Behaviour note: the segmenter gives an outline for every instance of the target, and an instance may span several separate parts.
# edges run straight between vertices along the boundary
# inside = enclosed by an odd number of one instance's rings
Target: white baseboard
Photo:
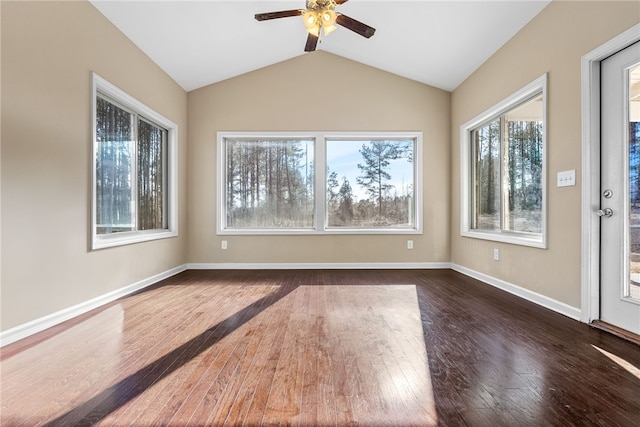
[[[92,310],[117,299],[128,295],[188,269],[195,270],[209,269],[213,270],[236,269],[254,270],[259,269],[404,269],[451,269],[487,284],[493,286],[576,320],[580,321],[582,317],[581,310],[540,294],[478,272],[459,265],[447,262],[426,262],[422,263],[191,263],[180,266],[76,305],[4,331],[0,332],[0,347],[10,344]]]
[[[257,270],[262,269],[266,270],[289,269],[389,269],[449,269],[452,265],[448,262],[436,262],[404,263],[400,262],[398,263],[193,263],[187,264],[187,268],[193,270],[228,270],[232,269]]]
[[[37,333],[87,312],[122,297],[126,296],[174,275],[186,270],[188,266],[182,265],[137,282],[100,296],[81,303],[50,314],[10,329],[0,332],[0,347],[4,346]]]
[[[568,317],[575,320],[581,321],[582,317],[582,313],[580,309],[540,294],[510,283],[484,274],[453,263],[450,268],[453,270],[505,291]]]

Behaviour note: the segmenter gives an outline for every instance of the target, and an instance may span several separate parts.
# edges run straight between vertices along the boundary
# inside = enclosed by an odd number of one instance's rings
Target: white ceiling
[[[451,92],[547,5],[551,0],[512,0],[490,1],[477,0],[413,1],[350,0],[336,10],[377,29],[373,38],[366,39],[342,27],[327,37],[322,37],[318,49]],[[93,5],[179,84],[188,91],[305,54],[304,49],[306,34],[301,18],[293,17],[259,22],[254,19],[255,13],[305,8],[306,0],[250,1],[246,0],[226,1],[145,0],[141,1],[91,0]]]

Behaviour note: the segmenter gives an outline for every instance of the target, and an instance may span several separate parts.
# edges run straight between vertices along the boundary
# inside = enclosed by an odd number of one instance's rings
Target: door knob
[[[608,218],[612,216],[613,214],[613,210],[610,208],[606,208],[604,209],[600,209],[595,212],[599,217],[606,217]]]

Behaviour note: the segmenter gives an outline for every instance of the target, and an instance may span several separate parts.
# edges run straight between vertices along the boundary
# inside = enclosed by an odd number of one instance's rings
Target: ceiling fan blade
[[[369,38],[373,36],[375,32],[375,28],[371,27],[344,14],[337,15],[336,23],[366,38]]]
[[[336,0],[336,4],[339,5],[346,3],[349,0]]]
[[[255,14],[255,19],[259,21],[269,20],[288,17],[299,16],[304,12],[300,10],[285,10],[287,11],[282,11],[262,13]]]
[[[317,44],[319,39],[320,38],[316,36],[310,33],[309,32],[305,48],[305,52],[311,52],[316,50]]]

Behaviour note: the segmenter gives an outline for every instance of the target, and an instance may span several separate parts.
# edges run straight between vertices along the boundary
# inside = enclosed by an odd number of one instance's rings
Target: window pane
[[[225,138],[226,156],[226,227],[239,229],[244,228],[258,229],[291,228],[312,228],[314,219],[314,171],[314,141],[297,139],[263,139]]]
[[[471,132],[474,146],[474,164],[475,174],[474,181],[475,187],[473,228],[488,230],[500,230],[500,121],[496,120]]]
[[[161,229],[167,228],[165,209],[166,177],[166,151],[167,131],[145,121],[139,120],[138,125],[138,221],[138,230]]]
[[[506,145],[507,159],[505,173],[505,181],[507,188],[507,206],[505,214],[504,230],[535,233],[542,233],[542,154],[543,116],[542,97],[541,95],[506,113],[507,140]]]
[[[326,145],[327,159],[327,227],[370,228],[414,228],[414,140],[379,140],[375,141],[349,140],[328,140]]]
[[[97,217],[96,234],[107,234],[133,230],[135,226],[134,221],[134,200],[132,192],[132,170],[131,166],[133,151],[133,118],[132,114],[99,97],[97,101],[96,122],[96,139],[97,143],[96,158],[96,211]]]

